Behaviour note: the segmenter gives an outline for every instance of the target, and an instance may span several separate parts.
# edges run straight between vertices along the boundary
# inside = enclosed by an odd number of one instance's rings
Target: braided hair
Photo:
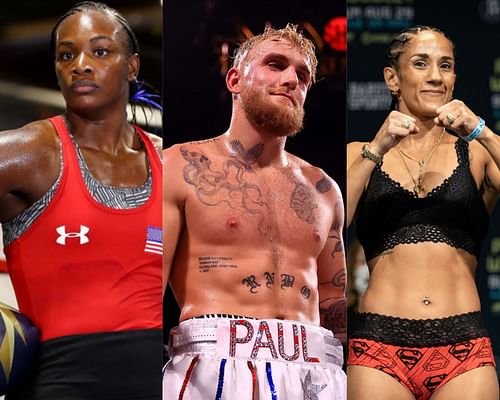
[[[51,32],[51,51],[55,55],[56,45],[56,39],[58,28],[65,19],[72,15],[82,12],[93,11],[108,15],[116,20],[122,28],[122,33],[126,42],[127,55],[131,56],[135,54],[139,54],[139,46],[138,41],[130,25],[123,15],[113,8],[103,3],[91,1],[83,1],[76,4],[57,20]],[[136,110],[137,106],[141,107],[143,113],[146,118],[145,107],[152,107],[163,111],[160,97],[152,86],[145,82],[135,79],[129,83],[129,102],[131,106],[132,120],[136,124]]]
[[[424,25],[416,25],[416,26],[403,30],[390,42],[386,51],[385,55],[387,62],[387,66],[393,68],[399,73],[399,57],[404,51],[406,47],[415,36],[424,31],[432,31],[440,34],[449,40],[455,57],[455,46],[452,40],[438,28]],[[391,93],[391,100],[390,111],[394,110],[398,110],[398,93]]]

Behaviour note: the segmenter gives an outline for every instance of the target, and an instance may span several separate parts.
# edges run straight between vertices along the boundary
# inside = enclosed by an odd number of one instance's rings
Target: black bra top
[[[445,243],[455,248],[463,249],[478,258],[482,243],[488,230],[489,215],[470,170],[468,151],[468,142],[458,138],[455,145],[458,163],[452,174],[423,198],[418,197],[395,181],[377,165],[372,173],[366,190],[363,194],[358,205],[356,224],[357,236],[364,249],[366,259],[369,260],[400,244],[410,244],[425,242]]]

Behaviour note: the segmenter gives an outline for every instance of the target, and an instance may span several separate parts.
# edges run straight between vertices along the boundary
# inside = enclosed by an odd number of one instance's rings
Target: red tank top
[[[135,128],[145,146],[151,167],[152,189],[150,197],[145,204],[133,209],[114,209],[98,203],[87,190],[80,170],[75,148],[61,116],[50,119],[56,130],[62,146],[63,166],[61,180],[54,196],[46,209],[22,235],[5,248],[6,257],[21,312],[29,317],[41,331],[43,340],[69,335],[102,332],[112,332],[137,329],[162,328],[162,292],[161,263],[162,259],[161,208],[161,162],[152,142],[142,130]]]

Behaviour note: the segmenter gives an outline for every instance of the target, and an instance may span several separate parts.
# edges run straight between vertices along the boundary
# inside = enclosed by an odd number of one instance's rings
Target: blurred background
[[[345,186],[345,87],[346,61],[345,0],[257,0],[245,2],[226,0],[170,0],[164,3],[164,133],[164,146],[168,147],[175,143],[210,138],[224,133],[229,126],[231,110],[231,98],[225,86],[225,74],[231,65],[233,53],[238,44],[255,34],[260,34],[268,24],[280,29],[290,22],[298,25],[304,34],[315,43],[319,61],[318,82],[310,89],[305,105],[305,123],[303,131],[296,136],[287,140],[287,150],[313,164],[322,168],[338,182],[343,191]],[[164,313],[165,331],[178,324],[178,310],[172,294],[169,290],[164,299]]]
[[[387,115],[390,102],[390,94],[383,80],[386,47],[392,38],[401,30],[418,24],[436,26],[455,42],[457,61],[456,68],[457,80],[455,86],[454,97],[465,102],[475,113],[485,119],[487,126],[500,133],[500,47],[495,45],[500,35],[500,0],[477,0],[458,3],[452,0],[433,1],[429,0],[381,0],[377,1],[347,0],[348,34],[348,48],[347,141],[371,141]],[[500,362],[500,210],[498,205],[490,221],[489,234],[483,245],[476,276],[481,299],[483,315],[492,340],[499,374]],[[366,287],[366,264],[352,228],[348,231],[348,265],[351,265],[350,308],[355,309],[358,298]]]

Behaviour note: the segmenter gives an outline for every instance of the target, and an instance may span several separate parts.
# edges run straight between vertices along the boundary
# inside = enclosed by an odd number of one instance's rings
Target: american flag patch
[[[144,252],[148,252],[162,255],[163,251],[163,239],[162,228],[151,226],[147,226],[147,234],[145,246]]]

